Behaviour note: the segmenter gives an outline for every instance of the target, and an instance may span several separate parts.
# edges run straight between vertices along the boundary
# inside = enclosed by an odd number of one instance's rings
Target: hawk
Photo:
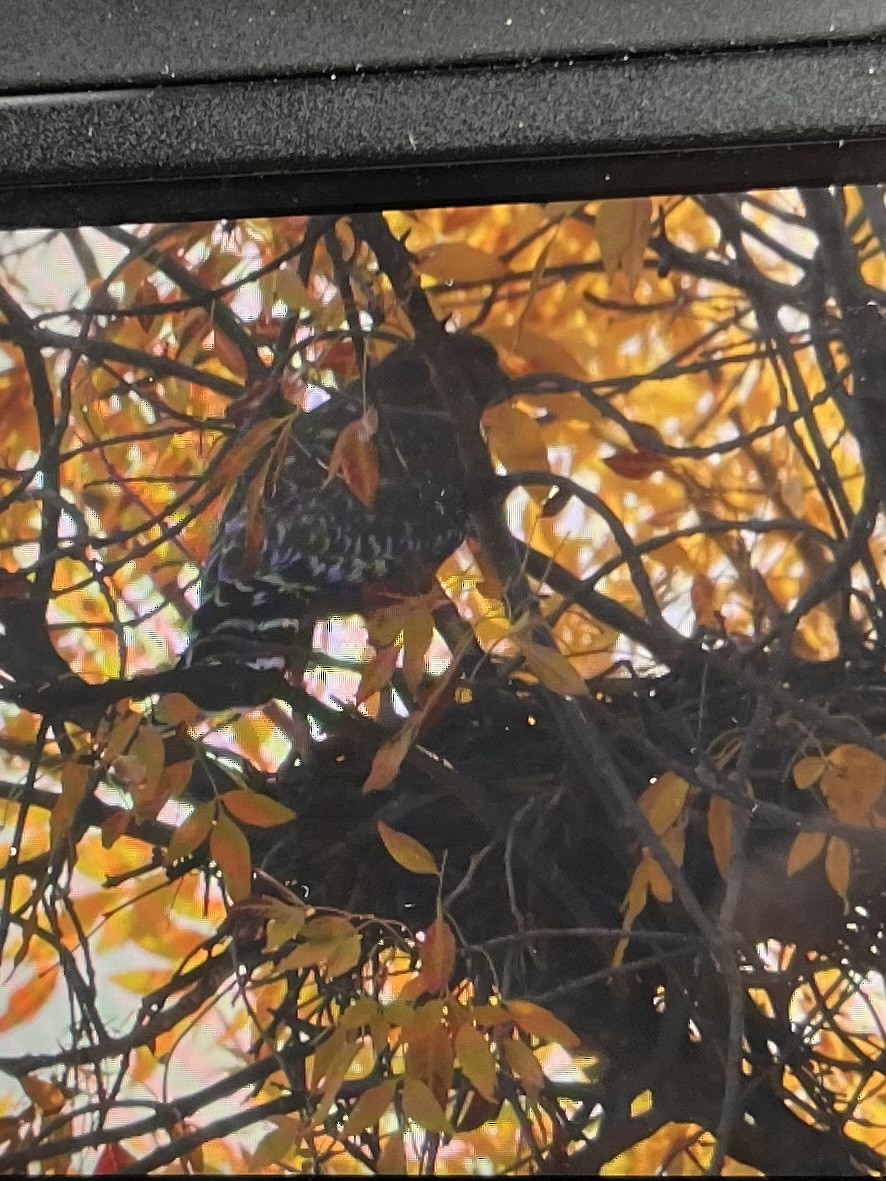
[[[184,664],[233,663],[259,669],[293,669],[293,654],[309,652],[315,622],[336,614],[367,613],[387,595],[428,591],[437,567],[473,533],[454,425],[437,399],[428,368],[414,345],[405,342],[367,373],[321,405],[295,417],[283,457],[258,508],[260,533],[247,508],[247,494],[266,451],[240,478],[228,502],[202,578],[200,605],[192,618]],[[378,490],[370,506],[359,500],[342,478],[328,478],[333,449],[343,430],[362,416],[369,405],[377,411]],[[474,337],[454,334],[450,347],[472,379],[479,411],[506,382],[491,344]]]

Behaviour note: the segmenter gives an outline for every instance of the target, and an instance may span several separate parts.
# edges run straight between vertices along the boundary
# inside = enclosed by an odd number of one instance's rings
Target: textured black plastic
[[[683,36],[666,51],[514,62],[503,48],[496,64],[330,73],[307,70],[300,76],[164,84],[0,97],[0,225],[56,225],[518,200],[562,199],[635,192],[695,191],[797,183],[816,184],[886,178],[886,57],[883,45],[859,19],[849,31],[859,40],[691,53]],[[226,40],[219,35],[190,66],[194,78],[220,62]],[[114,77],[126,83],[145,70],[144,46],[132,44],[132,66]],[[206,10],[199,4],[177,8],[181,28]],[[816,20],[830,20],[828,6],[816,2],[807,7]],[[713,36],[711,4],[695,4]],[[150,24],[165,5],[138,6]],[[859,18],[875,6],[860,4],[840,6]],[[735,14],[724,14],[719,33],[735,31]],[[470,5],[426,5],[424,9],[454,13]],[[343,57],[353,29],[331,45]],[[409,47],[406,17],[398,51]],[[519,6],[492,4],[487,9],[517,12]],[[812,26],[797,15],[796,27],[808,34]],[[255,56],[244,50],[244,67],[254,68]],[[573,18],[579,5],[560,1]],[[674,3],[649,8],[687,11]],[[582,45],[604,46],[589,34]],[[269,62],[278,48],[267,40]]]
[[[183,81],[282,77],[333,71],[430,68],[456,64],[544,60],[605,54],[712,49],[861,38],[886,31],[886,12],[880,0],[576,0],[18,0],[4,4],[0,26],[0,93],[84,89]]]

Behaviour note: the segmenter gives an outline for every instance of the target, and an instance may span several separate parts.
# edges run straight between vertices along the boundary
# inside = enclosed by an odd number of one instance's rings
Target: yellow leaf
[[[216,805],[213,801],[199,805],[179,826],[174,833],[169,843],[164,860],[166,865],[170,865],[195,851],[208,836],[215,817]]]
[[[260,793],[246,789],[239,789],[222,794],[220,801],[225,810],[239,822],[258,827],[272,827],[283,824],[295,819],[295,812],[273,799]]]
[[[383,821],[378,821],[377,826],[380,838],[391,856],[402,867],[415,874],[437,874],[438,869],[433,857],[421,843],[406,834],[393,829]]]
[[[503,1055],[512,1073],[523,1085],[531,1100],[536,1100],[546,1081],[541,1067],[534,1053],[525,1043],[518,1039],[508,1039],[503,1042],[501,1047]]]
[[[643,793],[639,801],[640,807],[644,815],[657,835],[662,836],[677,820],[683,812],[689,788],[688,781],[669,771],[659,776]]]
[[[656,900],[663,903],[671,903],[673,899],[673,888],[670,880],[661,865],[652,855],[647,853],[648,865],[647,869],[649,889],[651,893]]]
[[[403,673],[407,687],[411,693],[415,693],[424,676],[425,670],[425,657],[433,639],[434,631],[434,617],[428,609],[413,611],[408,615],[403,628]]]
[[[145,969],[115,974],[110,977],[113,983],[122,989],[138,996],[143,997],[169,982],[169,972],[164,969],[151,970]]]
[[[446,990],[454,969],[456,954],[456,944],[452,929],[444,919],[437,917],[428,928],[422,949],[420,979],[423,990],[430,993],[441,993]]]
[[[572,1049],[578,1046],[579,1038],[568,1026],[543,1007],[528,1001],[514,1000],[508,1002],[507,1008],[514,1021],[523,1032],[536,1037],[543,1041],[558,1044],[567,1049]]]
[[[221,871],[225,886],[232,901],[236,902],[248,897],[251,892],[251,880],[252,872],[250,847],[245,835],[226,815],[220,814],[210,836],[210,855]]]
[[[727,876],[732,856],[732,806],[728,800],[715,795],[710,802],[708,810],[708,836],[719,873],[725,880]]]
[[[362,943],[359,935],[355,933],[349,937],[337,941],[325,961],[325,971],[330,978],[334,978],[350,971],[359,964],[362,954]]]
[[[304,906],[286,904],[276,900],[269,915],[266,950],[275,951],[285,943],[297,937],[303,930],[308,912]]]
[[[355,933],[355,929],[351,921],[341,915],[322,915],[310,919],[304,927],[303,934],[306,939],[313,941],[335,941],[350,937]]]
[[[852,856],[851,850],[847,842],[838,837],[831,837],[827,843],[825,858],[825,873],[828,881],[834,891],[845,901],[847,898],[851,874]]]
[[[416,272],[432,277],[442,282],[465,283],[488,281],[500,278],[508,273],[508,267],[497,257],[475,248],[464,242],[448,242],[431,248],[413,261]]]
[[[487,1040],[472,1023],[466,1022],[461,1026],[455,1039],[455,1052],[463,1073],[485,1099],[493,1102],[496,1097],[496,1062]]]
[[[566,697],[589,697],[589,691],[584,681],[563,654],[556,650],[519,636],[512,636],[526,660],[527,666],[540,683],[553,692]]]
[[[356,704],[360,705],[387,686],[390,682],[396,668],[400,650],[398,646],[392,643],[387,646],[379,648],[371,661],[363,668],[356,698]]]
[[[626,198],[601,201],[596,218],[596,233],[604,269],[610,280],[620,271],[627,279],[630,292],[634,291],[642,273],[644,254],[649,235],[653,209],[651,200],[647,198]]]
[[[387,1079],[364,1092],[356,1102],[342,1129],[342,1136],[354,1136],[370,1128],[375,1128],[384,1113],[392,1103],[398,1080],[394,1079]]]
[[[793,769],[793,777],[796,787],[801,790],[809,789],[819,780],[827,765],[824,759],[816,757],[805,757],[795,763]]]
[[[649,868],[650,862],[648,855],[644,855],[632,876],[631,882],[622,905],[623,916],[622,925],[625,929],[630,930],[636,920],[645,908],[648,899],[650,880]],[[622,963],[625,951],[629,942],[627,938],[622,938],[617,946],[613,958],[613,966],[618,966]]]
[[[159,723],[169,725],[189,725],[199,720],[201,711],[188,697],[181,693],[176,692],[162,695],[154,711],[154,715]]]
[[[494,458],[510,473],[537,472],[547,472],[549,468],[548,454],[541,429],[534,418],[505,401],[486,410],[483,415],[483,425],[489,446]],[[527,485],[527,489],[537,504],[541,505],[549,494],[549,485]]]
[[[825,834],[818,832],[800,832],[792,843],[787,862],[787,872],[790,877],[800,871],[818,857],[824,847],[826,839]]]
[[[403,1083],[402,1102],[404,1115],[413,1122],[428,1131],[433,1131],[442,1134],[452,1134],[452,1129],[443,1110],[429,1087],[424,1082],[408,1076]]]

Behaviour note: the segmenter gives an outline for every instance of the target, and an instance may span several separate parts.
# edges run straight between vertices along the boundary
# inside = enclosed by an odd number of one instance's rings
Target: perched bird
[[[182,664],[235,663],[257,669],[298,669],[297,653],[307,656],[316,620],[338,614],[367,613],[395,595],[428,591],[436,569],[472,532],[455,430],[450,418],[437,399],[428,368],[414,345],[405,342],[360,379],[293,421],[285,448],[260,500],[248,500],[250,488],[268,452],[264,452],[239,479],[228,502],[201,582],[201,603],[191,620],[189,645]],[[377,415],[377,429],[372,439],[378,482],[374,496],[361,500],[345,480],[329,473],[334,448],[344,429],[362,418],[369,406]],[[452,337],[452,350],[476,385],[478,410],[492,398],[505,380],[491,344],[466,335]]]

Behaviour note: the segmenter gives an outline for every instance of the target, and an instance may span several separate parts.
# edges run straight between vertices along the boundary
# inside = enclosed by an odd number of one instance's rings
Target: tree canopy
[[[44,1172],[595,1173],[881,1173],[886,1136],[886,998],[882,970],[886,804],[886,595],[881,504],[886,481],[886,208],[883,189],[849,187],[12,233],[0,235],[0,707],[2,719],[0,1169]],[[450,417],[475,534],[440,567],[431,593],[392,596],[367,615],[321,622],[303,678],[261,673],[262,707],[216,709],[217,667],[179,664],[210,546],[238,480],[255,531],[295,421],[359,382],[406,340],[426,362],[439,412]],[[362,418],[337,437],[326,477],[370,506],[378,490],[377,417],[368,401]],[[494,345],[503,382],[481,391],[455,340],[465,333]]]

